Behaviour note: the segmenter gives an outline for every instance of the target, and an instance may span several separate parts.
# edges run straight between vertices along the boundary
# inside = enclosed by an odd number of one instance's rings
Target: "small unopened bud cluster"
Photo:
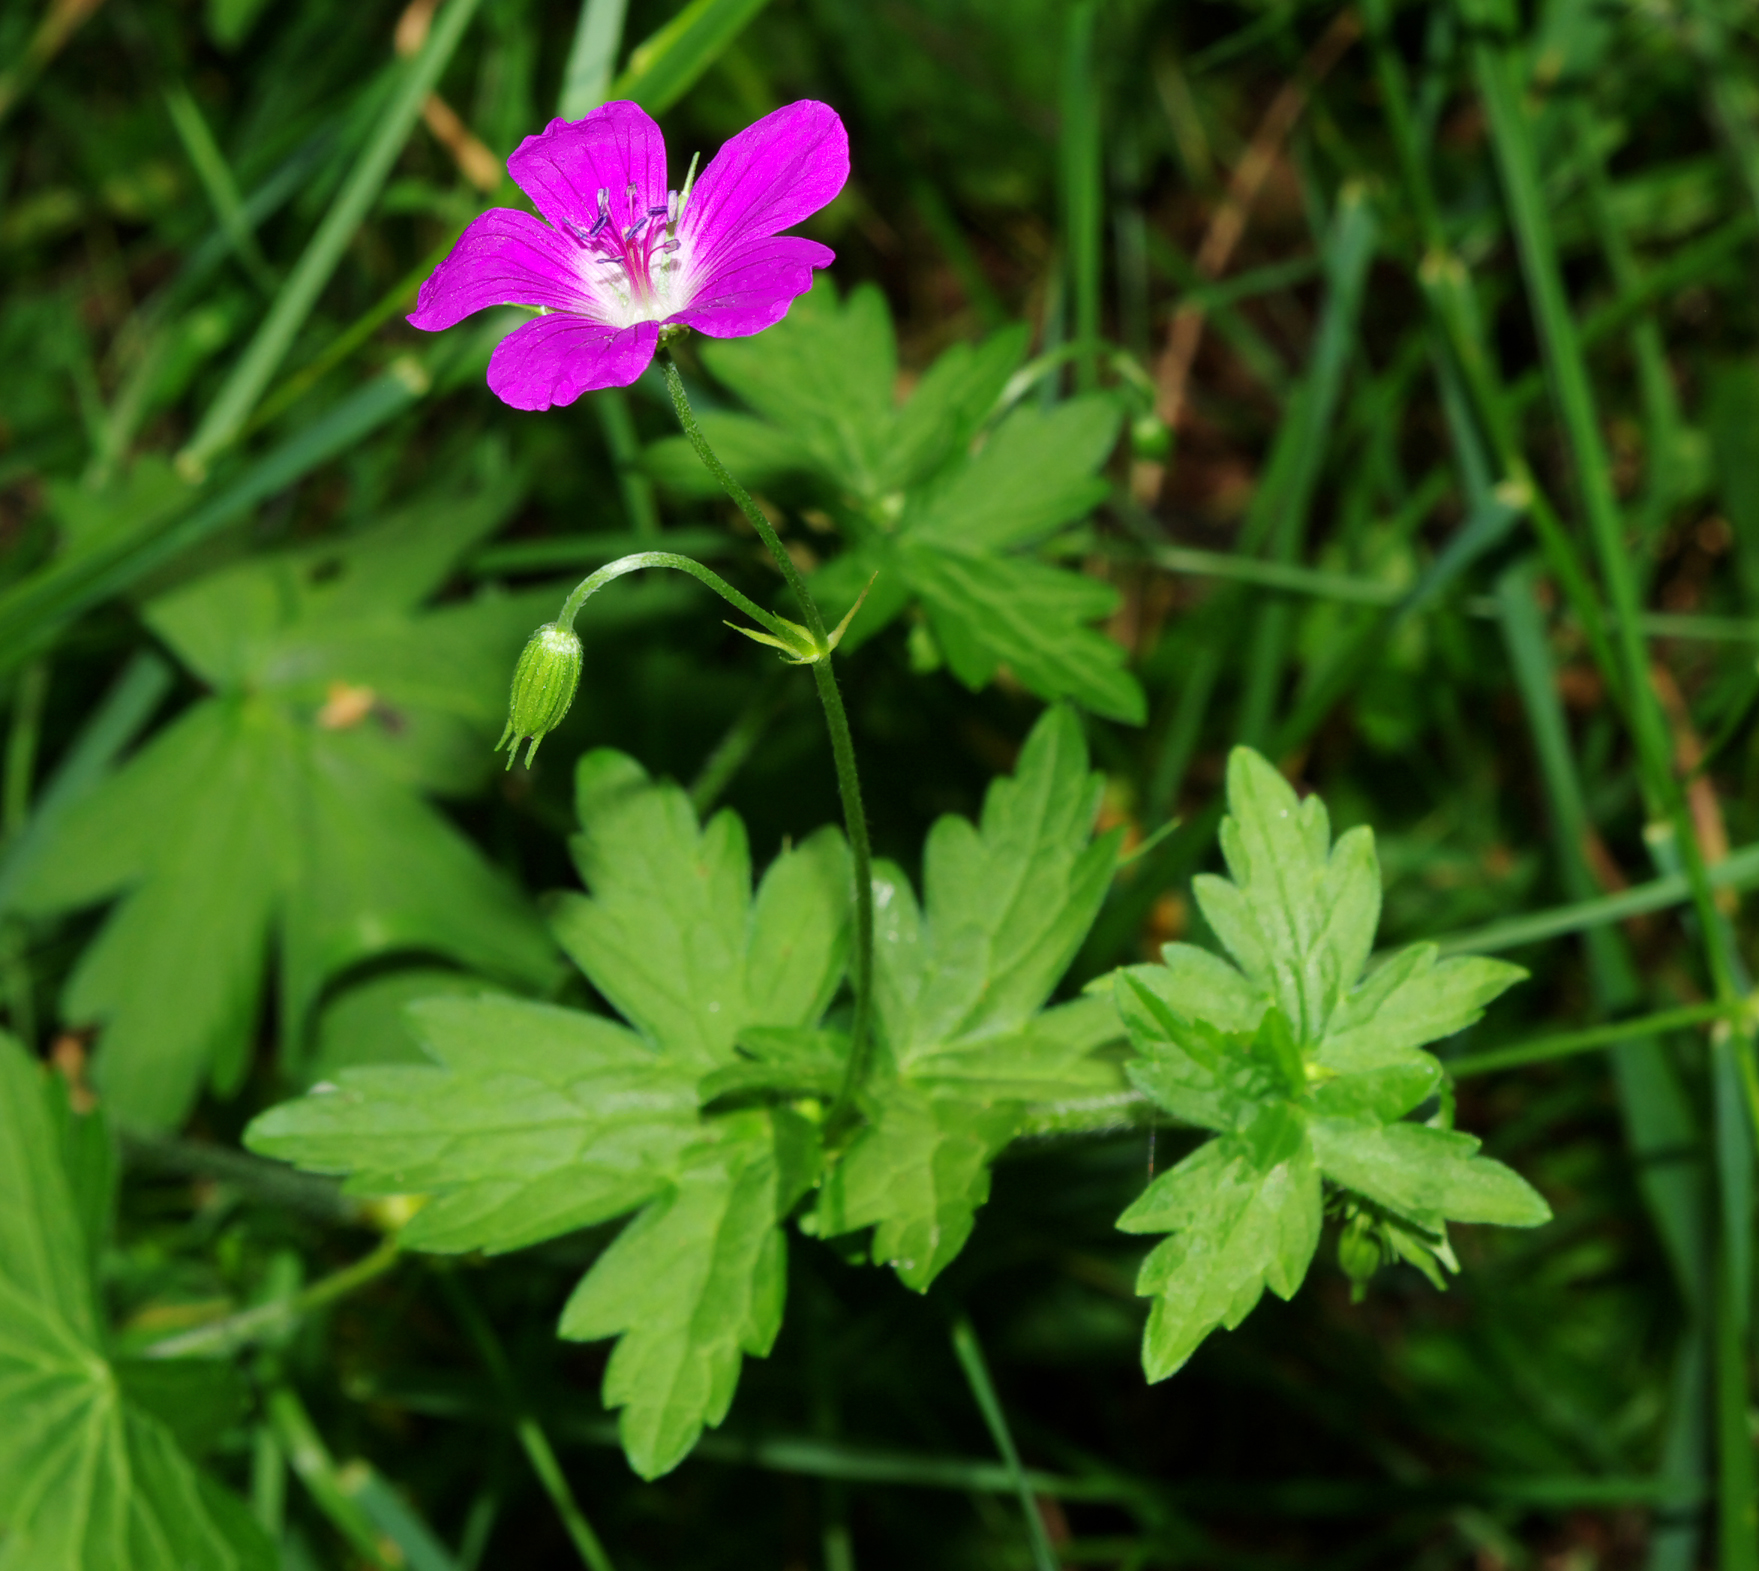
[[[525,761],[529,768],[542,739],[559,726],[571,706],[578,685],[582,663],[582,644],[572,629],[552,622],[536,630],[518,659],[511,686],[509,720],[496,748],[509,747],[508,765],[510,769],[522,743],[530,739]]]

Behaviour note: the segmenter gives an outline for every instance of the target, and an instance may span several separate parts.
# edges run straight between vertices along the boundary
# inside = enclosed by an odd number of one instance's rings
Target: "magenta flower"
[[[747,336],[775,324],[835,254],[822,244],[778,233],[826,205],[841,191],[850,170],[846,132],[838,115],[822,102],[798,101],[768,115],[727,142],[684,196],[667,187],[666,150],[658,125],[634,102],[610,102],[577,122],[553,120],[543,133],[526,139],[508,161],[509,172],[549,223],[518,210],[493,209],[475,219],[421,289],[410,324],[430,332],[448,328],[476,311],[503,303],[540,307],[545,314],[507,334],[492,354],[487,377],[489,388],[512,407],[533,411],[571,403],[587,390],[631,384],[651,362],[663,326],[682,324],[714,337]]]

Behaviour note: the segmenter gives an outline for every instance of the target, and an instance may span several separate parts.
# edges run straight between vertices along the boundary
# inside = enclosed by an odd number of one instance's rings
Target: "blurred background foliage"
[[[849,123],[855,177],[807,231],[837,248],[836,288],[874,288],[895,325],[900,402],[944,351],[1023,323],[1029,366],[1010,394],[1051,410],[1099,388],[1124,419],[1092,517],[1051,518],[1026,547],[1086,589],[1146,701],[1087,720],[1111,819],[1158,841],[1121,876],[1071,984],[1202,928],[1185,886],[1209,861],[1225,750],[1249,740],[1378,839],[1388,885],[1383,940],[1504,951],[1533,970],[1459,1053],[1704,1000],[1716,967],[1742,989],[1759,855],[1759,294],[1759,39],[1753,7],[1724,0],[1365,0],[1360,10],[1272,0],[628,0],[447,0],[16,0],[0,11],[0,666],[7,704],[0,899],[0,999],[10,1031],[56,1067],[75,1121],[96,1094],[124,1130],[119,1213],[98,1268],[117,1357],[257,1305],[301,1308],[208,1386],[131,1387],[270,1529],[286,1567],[561,1565],[580,1558],[528,1457],[537,1425],[618,1568],[1031,1565],[1018,1509],[948,1335],[970,1313],[1059,1561],[1069,1566],[1754,1566],[1750,1137],[1740,1087],[1751,1038],[1690,1028],[1460,1079],[1460,1120],[1546,1191],[1558,1219],[1533,1235],[1459,1236],[1464,1273],[1443,1296],[1401,1267],[1357,1306],[1330,1267],[1150,1389],[1137,1368],[1136,1244],[1111,1224],[1180,1132],[1040,1141],[1004,1162],[970,1247],[924,1299],[821,1250],[795,1260],[788,1326],[696,1457],[655,1485],[628,1474],[596,1395],[605,1349],[558,1344],[551,1327],[597,1231],[493,1263],[408,1260],[333,1302],[300,1289],[371,1253],[384,1216],[237,1150],[249,1116],[342,1065],[416,1055],[397,1013],[407,999],[487,984],[588,1003],[543,936],[542,894],[567,885],[573,758],[612,745],[745,816],[758,861],[838,815],[817,707],[690,584],[625,583],[591,603],[580,701],[530,773],[492,767],[502,688],[521,640],[580,572],[662,534],[772,600],[780,584],[740,519],[682,468],[659,381],[536,417],[503,408],[481,382],[499,317],[429,340],[402,325],[417,284],[475,211],[520,200],[501,161],[555,112],[631,93],[659,114],[677,163],[788,100],[821,97]],[[975,677],[915,600],[842,663],[879,851],[914,869],[934,816],[974,810],[1049,696],[1010,661]],[[831,573],[857,507],[835,473],[781,461],[753,480],[802,565]],[[1678,781],[1719,884],[1716,932],[1682,911],[1681,850],[1657,824],[1657,767]],[[733,353],[689,365],[703,409],[763,414]],[[1646,661],[1665,727],[1660,760],[1633,732],[1630,675]]]

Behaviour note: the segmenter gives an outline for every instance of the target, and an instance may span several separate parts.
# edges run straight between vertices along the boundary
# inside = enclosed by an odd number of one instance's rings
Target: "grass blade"
[[[254,281],[267,294],[273,294],[276,282],[260,249],[229,166],[195,100],[182,85],[166,90],[165,97],[168,113],[208,198],[223,233]]]
[[[1502,952],[1685,904],[1694,897],[1685,875],[1674,872],[1614,894],[1503,919],[1435,940],[1443,955]],[[1708,881],[1713,889],[1745,890],[1759,885],[1759,844],[1739,848],[1709,870]]]
[[[1448,1071],[1455,1079],[1552,1061],[1658,1033],[1735,1017],[1747,1006],[1715,1003],[1687,1006],[1592,1028],[1447,1060]]]
[[[19,663],[62,625],[246,514],[252,508],[323,463],[350,448],[422,397],[431,385],[427,371],[413,358],[405,358],[244,470],[231,485],[202,506],[146,533],[135,532],[56,561],[0,597],[0,671]]]
[[[513,1371],[496,1332],[454,1271],[442,1272],[440,1282],[457,1315],[461,1319],[509,1409],[509,1419],[531,1465],[588,1571],[615,1571],[606,1550],[578,1504],[543,1427],[527,1409]]]
[[[1607,1038],[1625,1126],[1641,1189],[1671,1263],[1682,1301],[1700,1314],[1708,1296],[1709,1201],[1700,1167],[1677,1159],[1677,1152],[1699,1148],[1703,1135],[1672,1059],[1658,1039],[1629,1029],[1625,1036]],[[1565,889],[1577,899],[1592,899],[1597,889],[1585,852],[1594,834],[1558,693],[1557,678],[1534,590],[1531,564],[1521,564],[1505,573],[1497,586],[1504,632],[1545,784],[1556,855]],[[1642,995],[1636,964],[1622,936],[1609,925],[1585,931],[1586,960],[1596,1009],[1603,1014],[1621,1015],[1636,1007]],[[1736,1020],[1745,1007],[1709,1006],[1724,1019]],[[1655,1032],[1671,1028],[1657,1022]]]
[[[608,90],[610,99],[631,99],[656,116],[676,103],[764,8],[769,0],[692,0],[675,17],[634,49],[627,66]]]
[[[1354,184],[1341,191],[1327,248],[1328,295],[1312,352],[1311,367],[1300,396],[1285,418],[1299,422],[1292,465],[1277,498],[1279,520],[1271,541],[1270,559],[1288,565],[1300,556],[1310,510],[1328,446],[1345,374],[1357,339],[1356,329],[1369,265],[1375,250],[1378,226],[1365,188]],[[1274,603],[1261,609],[1247,658],[1244,695],[1236,734],[1241,741],[1256,745],[1267,737],[1282,676],[1291,618],[1287,604]]]
[[[1100,333],[1101,239],[1104,206],[1101,109],[1093,56],[1097,0],[1078,0],[1068,11],[1064,39],[1060,146],[1064,241],[1074,308],[1074,335],[1078,341],[1095,341]],[[1076,360],[1076,386],[1084,392],[1098,385],[1098,360],[1092,349],[1083,351]]]
[[[623,35],[627,0],[584,0],[566,67],[557,114],[565,120],[579,120],[606,101]]]
[[[316,1505],[365,1563],[377,1571],[395,1571],[403,1559],[401,1549],[376,1526],[352,1493],[299,1397],[289,1386],[279,1386],[268,1394],[265,1406],[279,1446]]]
[[[455,50],[481,0],[449,0],[418,55],[411,62],[353,170],[272,303],[266,317],[220,389],[189,444],[179,453],[179,467],[193,479],[204,478],[213,458],[238,437],[378,195],[389,172],[419,118],[423,104]]]
[[[952,1331],[955,1352],[1006,1468],[1024,1514],[1036,1571],[1059,1571],[1058,1562],[1011,1435],[1005,1415],[991,1381],[982,1351],[968,1317],[960,1316]]]

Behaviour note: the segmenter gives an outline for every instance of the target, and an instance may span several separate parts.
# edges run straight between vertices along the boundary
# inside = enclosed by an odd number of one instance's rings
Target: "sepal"
[[[540,627],[527,643],[518,660],[512,681],[507,724],[495,750],[509,747],[507,767],[510,771],[521,744],[529,740],[525,763],[530,767],[541,740],[563,722],[577,690],[582,664],[582,644],[572,628],[553,622]]]

